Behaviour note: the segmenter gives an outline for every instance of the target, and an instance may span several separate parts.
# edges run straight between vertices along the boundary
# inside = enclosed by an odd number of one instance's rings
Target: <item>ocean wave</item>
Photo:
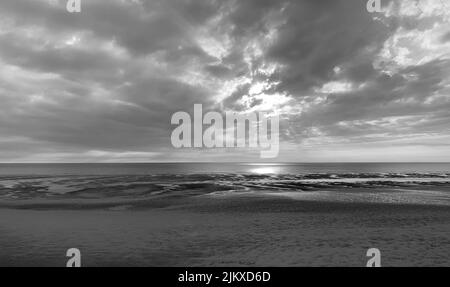
[[[24,203],[45,203],[49,205],[75,202],[83,206],[104,204],[115,210],[121,210],[120,206],[134,205],[150,201],[165,206],[167,201],[174,201],[181,202],[203,196],[213,198],[235,196],[275,196],[306,200],[361,201],[388,203],[421,203],[432,204],[449,202],[450,180],[450,175],[446,173],[347,173],[343,174],[335,173],[320,173],[296,175],[288,174],[272,175],[260,174],[250,174],[216,173],[214,174],[179,174],[127,176],[97,176],[32,177],[0,177],[0,204],[13,205]]]

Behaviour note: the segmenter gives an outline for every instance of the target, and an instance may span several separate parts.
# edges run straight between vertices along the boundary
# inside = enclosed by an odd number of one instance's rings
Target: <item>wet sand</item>
[[[65,266],[65,251],[73,247],[81,249],[83,266],[365,266],[367,259],[365,255],[367,249],[375,247],[381,250],[383,266],[450,266],[450,207],[425,205],[314,201],[293,199],[288,197],[277,196],[234,195],[218,197],[205,196],[195,197],[172,204],[131,206],[123,205],[108,207],[101,205],[69,210],[58,206],[37,209],[26,206],[0,209],[0,266]]]

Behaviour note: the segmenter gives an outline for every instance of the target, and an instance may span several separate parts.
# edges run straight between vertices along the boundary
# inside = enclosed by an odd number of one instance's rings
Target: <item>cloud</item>
[[[64,0],[1,0],[0,5],[0,134],[0,161],[134,161],[219,160],[253,160],[260,153],[246,150],[197,151],[173,150],[170,141],[170,116],[177,111],[191,112],[195,103],[202,103],[205,110],[248,112],[253,111],[267,111],[281,115],[282,150],[279,160],[324,161],[323,153],[330,160],[356,154],[362,160],[370,160],[383,149],[409,147],[412,157],[422,145],[421,159],[436,158],[431,146],[439,146],[446,157],[450,155],[442,146],[449,143],[450,69],[449,12],[437,1],[383,1],[384,13],[367,13],[365,1],[355,0],[246,0],[242,1],[146,0],[97,0],[83,1],[83,12],[78,14],[67,13]],[[333,150],[339,151],[339,157],[333,157]]]

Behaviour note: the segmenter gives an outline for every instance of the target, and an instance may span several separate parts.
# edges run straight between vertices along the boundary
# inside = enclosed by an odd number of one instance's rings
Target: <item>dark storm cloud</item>
[[[0,3],[1,13],[12,22],[0,36],[0,59],[10,67],[19,67],[18,72],[29,72],[28,77],[14,84],[2,78],[2,86],[9,89],[3,96],[1,133],[6,137],[25,136],[38,147],[38,143],[52,145],[54,149],[105,150],[151,150],[153,146],[167,146],[167,139],[170,134],[170,116],[173,112],[185,109],[200,101],[207,103],[209,95],[200,87],[181,82],[166,75],[147,71],[146,65],[137,58],[162,52],[156,61],[164,65],[170,64],[174,70],[195,58],[207,60],[211,58],[192,42],[188,30],[203,23],[214,12],[213,5],[175,1],[147,2],[140,5],[119,1],[89,1],[83,7],[87,12],[76,16],[65,13],[63,0],[55,7],[44,1],[20,1],[4,1]],[[74,33],[80,33],[84,41],[82,45],[64,45]],[[101,49],[109,40],[114,42],[116,51]],[[44,74],[50,74],[52,79],[33,79]],[[125,55],[116,56],[119,49],[125,49]],[[158,14],[151,17],[146,14],[151,12]]]
[[[287,3],[283,18],[286,22],[278,28],[276,41],[264,50],[264,55],[256,63],[272,61],[284,67],[267,78],[278,82],[275,92],[286,92],[298,100],[299,106],[309,102],[312,107],[288,119],[285,139],[305,140],[314,135],[308,132],[311,127],[320,131],[321,136],[344,137],[350,140],[368,141],[364,137],[373,134],[383,135],[376,139],[382,141],[390,136],[420,133],[433,133],[448,134],[449,130],[444,123],[448,122],[449,94],[448,82],[450,62],[446,60],[433,60],[426,63],[401,67],[389,74],[381,67],[375,67],[374,63],[389,41],[399,31],[410,31],[418,36],[424,34],[431,38],[431,28],[443,22],[442,15],[416,16],[411,15],[391,17],[380,16],[374,21],[373,16],[365,12],[365,1],[300,1]],[[351,91],[325,95],[315,93],[318,88],[332,81],[339,81],[352,85]],[[229,107],[238,110],[244,108],[236,104],[249,93],[240,87],[226,100]],[[256,11],[261,14],[258,18],[262,19],[278,6],[269,6]],[[388,118],[405,118],[385,125],[374,120]],[[254,28],[265,26],[260,24],[249,25],[244,19],[242,25],[252,33]],[[390,49],[395,52],[398,47],[392,43]],[[411,54],[415,54],[414,47],[407,47]],[[320,97],[325,97],[324,101],[314,104]],[[448,57],[450,50],[446,48],[444,55]],[[240,29],[240,37],[244,34],[245,29]],[[244,4],[244,9],[253,10]],[[275,91],[266,90],[269,95]]]
[[[442,36],[441,40],[443,43],[448,42],[450,42],[450,32],[448,32]]]
[[[322,0],[316,1],[263,1],[262,5],[257,1],[244,1],[230,17],[239,32],[236,37],[241,41],[247,36],[251,38],[255,34],[268,32],[264,20],[275,11],[282,9],[281,19],[285,22],[278,28],[276,39],[264,52],[263,61],[271,61],[286,67],[274,75],[270,75],[272,79],[281,81],[278,87],[278,91],[286,91],[295,96],[300,96],[311,88],[322,84],[330,80],[333,76],[333,68],[342,65],[346,68],[346,73],[355,80],[363,81],[373,73],[372,60],[382,47],[384,42],[390,35],[394,28],[372,19],[371,14],[367,13],[364,1],[353,0],[349,1]],[[261,64],[260,58],[254,64]]]
[[[136,1],[102,0],[84,1],[83,6],[87,13],[72,15],[65,12],[65,1],[56,1],[59,5],[49,5],[50,1],[10,0],[0,2],[0,7],[3,13],[14,17],[14,21],[17,26],[37,25],[48,29],[53,32],[80,31],[92,32],[95,36],[107,39],[115,39],[123,46],[136,55],[147,54],[160,50],[169,50],[175,46],[182,44],[189,46],[195,45],[191,42],[189,27],[193,26],[202,25],[204,21],[213,15],[217,8],[217,4],[213,1],[207,1],[201,4],[196,1]]]
[[[450,73],[450,60],[440,60],[417,66],[408,67],[391,76],[385,74],[375,78],[362,88],[351,92],[326,95],[324,103],[295,118],[299,128],[296,134],[301,134],[301,129],[307,129],[313,127],[319,128],[329,136],[340,136],[344,137],[369,135],[374,134],[385,134],[377,140],[384,140],[386,136],[394,136],[418,133],[431,133],[435,132],[445,134],[450,131],[448,125],[450,118],[450,101],[448,97],[450,90],[445,81]]]
[[[192,112],[193,104],[202,103],[207,109],[243,111],[250,110],[271,110],[282,113],[282,137],[285,142],[299,147],[310,139],[323,143],[360,142],[375,142],[399,135],[420,137],[448,135],[449,107],[449,76],[448,15],[435,4],[416,11],[413,1],[382,1],[390,12],[373,15],[366,11],[366,0],[307,0],[297,1],[247,0],[241,1],[151,0],[147,1],[119,0],[82,0],[82,13],[68,14],[63,0],[1,0],[0,5],[0,135],[0,160],[98,160],[175,159],[177,155],[170,150],[171,116],[176,111]],[[199,154],[179,153],[183,160],[196,160]]]
[[[67,77],[79,80],[86,77],[93,78],[105,78],[116,71],[120,67],[127,64],[99,50],[89,50],[70,47],[62,49],[50,45],[39,48],[33,47],[30,41],[27,46],[22,44],[29,39],[9,33],[0,36],[0,56],[6,62],[10,64],[20,66],[29,70],[45,73],[50,73],[61,74]],[[34,44],[38,46],[39,42]]]

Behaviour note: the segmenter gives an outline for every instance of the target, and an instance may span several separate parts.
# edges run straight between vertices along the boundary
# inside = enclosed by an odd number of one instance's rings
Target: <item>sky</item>
[[[280,153],[270,161],[287,162],[450,162],[450,3],[446,0],[382,0],[383,8],[380,13],[368,13],[365,0],[111,0],[81,0],[82,13],[67,13],[65,0],[0,0],[0,162],[120,162],[261,161],[259,150],[242,148],[214,149],[174,149],[169,138],[173,130],[170,117],[177,111],[192,112],[194,104],[202,104],[205,110],[242,113],[260,111],[280,115]]]

